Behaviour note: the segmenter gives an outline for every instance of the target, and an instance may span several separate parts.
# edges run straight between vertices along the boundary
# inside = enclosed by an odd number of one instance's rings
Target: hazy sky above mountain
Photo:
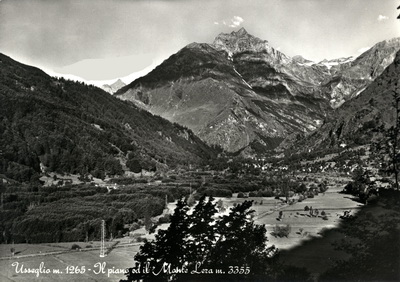
[[[62,73],[68,73],[83,77],[88,80],[103,80],[126,76],[131,73],[150,69],[186,45],[192,42],[202,42],[211,43],[220,32],[229,32],[244,27],[250,34],[269,41],[270,45],[291,56],[300,54],[306,58],[319,61],[325,58],[334,58],[359,54],[379,41],[400,36],[400,21],[395,18],[400,12],[397,8],[400,2],[396,0],[204,0],[36,0],[0,0],[0,51],[19,61]]]

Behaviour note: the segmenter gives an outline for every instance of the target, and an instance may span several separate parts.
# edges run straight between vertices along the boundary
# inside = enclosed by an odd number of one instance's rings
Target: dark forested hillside
[[[212,151],[189,130],[146,112],[129,103],[115,98],[98,88],[81,83],[50,77],[39,69],[21,64],[0,53],[0,174],[18,181],[31,181],[38,178],[40,171],[52,171],[65,173],[90,174],[97,177],[122,174],[124,165],[136,172],[142,168],[155,170],[158,165],[174,166],[181,164],[198,163],[207,158],[211,157]]]

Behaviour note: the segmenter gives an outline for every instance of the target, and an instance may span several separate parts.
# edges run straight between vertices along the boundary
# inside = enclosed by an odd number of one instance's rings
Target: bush
[[[305,206],[304,209],[304,211],[309,211],[311,209],[307,206]]]
[[[141,227],[140,224],[139,224],[135,222],[131,224],[129,228],[129,231],[133,231],[139,229]]]
[[[237,196],[237,198],[246,198],[245,194],[243,192],[239,192]]]
[[[326,215],[325,211],[322,211],[321,214],[321,216],[325,216]]]
[[[273,229],[272,235],[276,237],[288,237],[291,231],[291,227],[288,223],[287,225],[275,225]]]
[[[167,214],[159,218],[158,223],[159,224],[169,223],[170,221],[170,215]]]
[[[78,244],[74,244],[71,246],[71,250],[80,250],[81,248]]]
[[[320,183],[319,186],[319,192],[323,193],[327,191],[328,189],[328,187],[326,183],[324,182],[322,183]]]
[[[256,192],[249,192],[249,197],[257,197],[257,196]]]
[[[298,193],[302,193],[307,191],[307,188],[305,184],[304,183],[300,184],[296,189],[297,194]]]
[[[367,200],[367,203],[370,204],[375,204],[379,201],[379,197],[376,195],[370,195]]]

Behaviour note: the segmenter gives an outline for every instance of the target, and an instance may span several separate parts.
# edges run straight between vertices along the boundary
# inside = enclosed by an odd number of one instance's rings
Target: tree
[[[123,170],[121,165],[118,160],[114,159],[115,158],[108,156],[110,157],[107,157],[104,164],[104,168],[108,175],[119,175],[123,174]]]
[[[216,226],[212,223],[214,223],[214,217],[217,212],[216,204],[213,203],[213,197],[210,197],[206,203],[204,195],[199,200],[193,211],[190,222],[189,232],[193,239],[193,243],[188,245],[188,257],[187,257],[189,264],[196,262],[203,262],[203,258],[209,256],[209,251],[210,252],[216,239]]]
[[[150,212],[148,207],[147,207],[145,212],[144,219],[144,226],[146,231],[149,232],[150,232],[151,229],[153,224],[152,224]]]
[[[173,215],[171,217],[171,224],[167,230],[159,230],[155,237],[155,241],[148,241],[140,248],[140,252],[134,257],[137,262],[135,268],[129,269],[126,281],[133,281],[141,279],[152,281],[162,281],[169,280],[167,273],[162,273],[158,276],[154,276],[153,273],[147,273],[146,266],[149,265],[154,270],[162,269],[162,267],[165,263],[169,264],[171,268],[182,267],[182,263],[186,261],[187,248],[186,241],[189,229],[189,223],[187,213],[189,209],[186,202],[182,200],[179,200]],[[135,273],[134,269],[138,269],[138,273]]]
[[[218,239],[213,248],[211,257],[209,261],[209,265],[218,265],[228,270],[229,266],[238,266],[249,267],[254,274],[268,274],[268,257],[276,251],[274,246],[268,248],[266,245],[266,230],[264,225],[256,225],[251,218],[251,214],[255,211],[250,209],[252,201],[245,201],[231,209],[230,213],[222,217],[217,223],[217,227]]]
[[[325,181],[320,183],[319,182],[318,189],[319,187],[319,192],[323,193],[327,191],[328,189],[327,182]]]
[[[218,209],[220,212],[224,212],[225,210],[225,208],[222,200],[220,199],[218,200],[216,205]]]
[[[303,183],[302,183],[296,188],[296,192],[299,193],[303,193],[307,191],[307,186]]]
[[[384,151],[388,157],[381,159],[382,164],[382,168],[384,172],[394,175],[394,187],[396,190],[400,190],[399,183],[400,161],[400,96],[400,92],[399,79],[395,77],[395,80],[390,80],[388,85],[393,85],[386,91],[390,91],[393,99],[392,104],[394,111],[394,122],[391,126],[387,128],[383,125],[380,126],[380,131],[383,135],[377,142],[373,143],[376,155],[381,158],[382,156],[381,152]],[[396,60],[394,64],[399,64]]]
[[[354,170],[352,178],[353,181],[348,183],[344,188],[344,192],[359,197],[362,202],[366,202],[368,198],[369,191],[374,183],[370,181],[370,173],[368,170],[364,170],[361,166],[359,166]]]
[[[137,262],[135,267],[129,269],[126,281],[142,280],[147,281],[188,281],[192,280],[201,281],[220,279],[235,279],[234,276],[227,274],[231,267],[236,266],[251,270],[251,274],[239,276],[243,279],[250,279],[260,275],[264,277],[272,275],[271,265],[275,262],[271,257],[276,251],[274,246],[266,247],[266,230],[264,225],[256,225],[250,217],[254,211],[250,209],[252,202],[246,201],[233,207],[228,215],[216,218],[217,209],[211,196],[207,201],[203,195],[194,208],[192,213],[188,213],[189,207],[185,201],[179,200],[176,208],[171,218],[171,224],[167,230],[159,230],[154,241],[145,243],[135,257]],[[226,273],[213,275],[213,273],[190,275],[191,271],[197,268],[197,272],[206,269],[221,269]],[[189,273],[168,273],[168,269],[187,269]]]
[[[135,173],[140,173],[142,171],[142,167],[139,160],[140,159],[134,158],[127,160],[126,165],[129,169],[130,170]]]
[[[4,184],[2,179],[0,179],[0,210],[3,210],[4,192],[5,194],[6,188]]]
[[[195,197],[195,193],[192,193],[188,196],[187,203],[189,206],[193,206],[195,203],[196,202]]]

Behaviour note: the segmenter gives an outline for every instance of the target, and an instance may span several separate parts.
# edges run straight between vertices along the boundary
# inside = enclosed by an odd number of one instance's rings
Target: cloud
[[[234,16],[231,20],[231,24],[228,26],[233,27],[237,27],[241,25],[244,21],[244,19],[239,16]]]
[[[244,21],[244,19],[242,17],[238,16],[233,16],[232,18],[228,20],[224,20],[220,22],[215,21],[214,24],[217,25],[221,24],[227,26],[235,28],[236,27],[240,26]]]
[[[383,15],[379,15],[377,19],[377,20],[381,22],[382,21],[388,20],[390,18],[388,17]]]
[[[372,47],[362,47],[364,48],[360,48],[357,52],[359,53],[363,53],[370,49]]]

